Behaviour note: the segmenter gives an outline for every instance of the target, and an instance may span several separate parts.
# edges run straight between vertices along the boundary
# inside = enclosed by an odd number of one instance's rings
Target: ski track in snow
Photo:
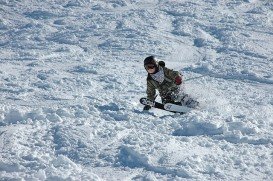
[[[170,1],[147,0],[140,2],[131,0],[92,1],[88,0],[53,1],[0,1],[0,16],[0,65],[0,180],[273,180],[273,75],[272,71],[273,65],[273,2],[257,0],[218,1],[214,0],[180,1]],[[157,110],[143,112],[138,98],[145,96],[146,85],[146,73],[143,67],[143,59],[152,54],[165,61],[168,67],[181,71],[185,80],[185,90],[201,102],[201,108],[184,115],[179,115]]]

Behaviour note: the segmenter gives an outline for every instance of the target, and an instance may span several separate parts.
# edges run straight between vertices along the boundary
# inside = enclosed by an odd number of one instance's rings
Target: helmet
[[[150,56],[146,58],[145,58],[144,62],[144,66],[146,70],[147,71],[148,71],[147,68],[151,65],[153,65],[155,68],[155,72],[153,74],[158,72],[159,70],[158,63],[155,58],[154,56]]]
[[[153,64],[153,65],[157,66],[157,62],[154,56],[150,56],[146,58],[145,58],[144,62],[144,66],[149,64]]]

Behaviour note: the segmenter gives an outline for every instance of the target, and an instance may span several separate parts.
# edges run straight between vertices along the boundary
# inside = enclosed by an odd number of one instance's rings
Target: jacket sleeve
[[[178,71],[175,71],[171,69],[169,69],[165,67],[165,77],[166,75],[169,79],[173,80],[174,83],[176,77],[179,76],[183,77],[182,76]]]
[[[147,97],[148,99],[153,100],[155,99],[156,91],[156,89],[154,85],[148,80],[147,81],[147,91],[146,89]]]

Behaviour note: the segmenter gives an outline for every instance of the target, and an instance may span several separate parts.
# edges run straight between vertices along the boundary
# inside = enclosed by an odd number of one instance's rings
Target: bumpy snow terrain
[[[267,0],[127,0],[0,0],[0,165],[0,180],[196,180],[273,180],[273,1]],[[165,61],[167,67],[180,71],[184,75],[185,91],[201,102],[200,108],[184,115],[179,115],[154,109],[144,113],[138,99],[146,96],[146,72],[143,67],[143,60],[152,54]]]

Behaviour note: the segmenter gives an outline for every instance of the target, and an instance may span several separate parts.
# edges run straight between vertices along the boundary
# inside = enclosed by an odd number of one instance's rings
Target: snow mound
[[[148,163],[148,159],[146,156],[139,153],[135,151],[131,148],[130,147],[122,146],[120,149],[118,162],[123,166],[133,168],[143,168],[149,171],[151,171],[162,174],[168,174],[184,178],[191,178],[191,176],[185,170],[181,169],[180,170],[167,168],[168,167],[162,167],[154,166]]]

